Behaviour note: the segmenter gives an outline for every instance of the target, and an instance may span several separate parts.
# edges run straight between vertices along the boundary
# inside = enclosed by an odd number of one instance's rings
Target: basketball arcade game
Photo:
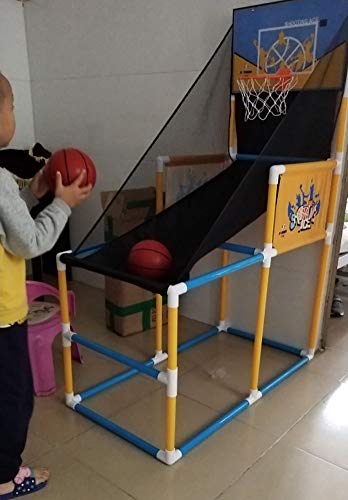
[[[98,252],[104,245],[78,250],[73,257],[68,253],[58,254],[57,259],[62,318],[66,403],[69,407],[165,463],[171,465],[310,361],[315,354],[321,318],[321,311],[335,218],[336,203],[341,173],[348,121],[348,83],[341,103],[330,158],[312,161],[303,153],[304,157],[272,154],[265,148],[263,153],[264,171],[260,167],[258,175],[268,175],[268,189],[264,247],[260,249],[229,243],[221,243],[222,263],[220,268],[191,279],[174,282],[167,288],[168,320],[168,354],[162,351],[162,322],[158,321],[156,332],[155,357],[143,363],[91,341],[71,331],[67,304],[66,263],[77,265],[77,259]],[[330,3],[322,0],[316,4],[326,12],[313,13],[312,2],[294,0],[265,6],[236,10],[234,18],[234,43],[230,133],[230,154],[237,161],[229,169],[237,168],[237,163],[257,159],[258,155],[238,151],[236,139],[242,112],[244,122],[265,122],[270,116],[282,119],[288,112],[288,96],[293,91],[301,91],[308,96],[318,80],[328,88],[341,88],[343,83],[340,73],[327,75],[325,60],[336,57],[346,71],[346,44],[338,43],[335,47],[335,54],[329,56],[325,51],[335,33],[327,40],[327,32],[321,37],[321,30],[330,19]],[[250,379],[250,392],[243,400],[184,443],[177,445],[175,437],[176,425],[176,402],[178,390],[178,354],[219,333],[236,335],[253,341],[253,358]],[[272,261],[276,256],[318,241],[324,242],[308,344],[302,349],[280,343],[263,337],[269,278]],[[140,373],[145,374],[166,386],[166,437],[162,450],[95,412],[83,404],[89,398]],[[178,322],[180,297],[190,291],[221,279],[219,323],[216,327],[182,344],[178,344]],[[260,264],[261,268],[255,335],[231,328],[226,321],[228,278],[232,273]],[[129,367],[126,371],[78,394],[74,394],[71,357],[71,340]],[[261,387],[259,383],[262,344],[294,354],[297,358],[293,365]],[[170,159],[159,159],[156,183],[158,219],[165,218],[170,211],[163,210],[163,164]],[[219,195],[218,187],[228,174],[222,173],[185,199],[190,199],[207,189]],[[162,292],[156,290],[157,318],[161,318],[162,304]],[[231,264],[229,258],[231,252],[245,255],[242,259]],[[290,20],[300,13],[306,18],[300,26]],[[342,12],[337,13],[335,20],[344,18],[347,13],[342,1]],[[156,365],[167,360],[167,369],[157,369]],[[82,265],[92,270],[95,263],[90,261]],[[139,231],[140,236],[146,234],[146,223]],[[173,206],[171,213],[182,206],[179,202]],[[281,130],[283,122],[278,121],[275,128]]]

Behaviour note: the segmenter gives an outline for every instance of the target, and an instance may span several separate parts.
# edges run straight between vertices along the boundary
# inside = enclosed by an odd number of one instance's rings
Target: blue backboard
[[[238,91],[237,78],[277,74],[280,69],[285,68],[296,76],[296,89],[301,89],[304,85],[320,60],[334,50],[338,50],[343,41],[339,34],[343,23],[348,14],[348,0],[289,0],[239,9],[234,10],[233,27],[233,90]]]

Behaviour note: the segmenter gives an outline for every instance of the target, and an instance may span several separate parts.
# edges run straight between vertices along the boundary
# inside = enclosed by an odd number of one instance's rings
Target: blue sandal
[[[34,493],[43,489],[47,484],[47,480],[37,485],[34,473],[28,468],[21,468],[17,476],[13,481],[14,487],[13,491],[5,494],[0,495],[0,500],[10,500],[16,498]]]

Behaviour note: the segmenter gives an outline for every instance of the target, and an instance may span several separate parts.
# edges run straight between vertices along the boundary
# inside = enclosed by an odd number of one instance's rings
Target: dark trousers
[[[27,324],[17,324],[8,328],[0,329],[0,484],[8,482],[14,479],[22,463],[21,456],[26,443],[28,427],[33,410],[33,386],[27,340]]]

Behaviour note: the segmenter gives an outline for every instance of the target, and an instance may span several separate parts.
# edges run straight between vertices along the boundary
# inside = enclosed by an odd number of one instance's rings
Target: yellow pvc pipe
[[[177,370],[177,357],[178,335],[178,308],[168,307],[168,370]],[[165,449],[172,452],[175,448],[176,416],[176,397],[167,396],[166,403],[166,428]]]
[[[176,416],[176,397],[167,397],[166,404],[166,413],[167,417],[166,424],[166,440],[165,449],[168,451],[173,451],[175,448],[175,438]]]
[[[71,394],[74,392],[73,389],[73,377],[72,366],[71,347],[63,347],[63,355],[64,371],[65,389],[65,393],[67,394]]]
[[[174,370],[177,368],[177,356],[178,334],[178,308],[168,307],[168,368]]]
[[[327,223],[333,223],[334,221],[336,205],[339,183],[340,176],[338,175],[333,175],[332,180],[331,186],[331,190],[329,204],[327,216]]]
[[[229,141],[229,145],[231,150],[234,151],[236,146],[235,141],[235,98],[233,95],[231,98],[230,117],[230,126],[229,130],[230,132]]]
[[[322,303],[325,291],[325,286],[330,254],[331,243],[325,242],[323,247],[317,284],[315,298],[312,315],[312,319],[308,342],[309,352],[314,353],[317,345],[319,329],[321,318],[321,311]],[[342,101],[336,127],[337,132],[336,137],[336,153],[342,153],[344,147],[348,113],[348,98],[344,97]],[[327,217],[327,224],[331,225],[330,231],[332,231],[335,218],[336,205],[337,201],[340,176],[340,174],[334,174],[332,178],[330,198],[329,203]]]
[[[338,154],[339,153],[343,152],[345,140],[346,129],[348,110],[348,97],[343,97],[341,104],[337,124],[336,150]]]
[[[58,271],[58,275],[59,293],[60,303],[61,319],[63,324],[66,325],[70,323],[69,312],[68,297],[68,293],[66,275],[66,271]],[[72,366],[71,345],[67,345],[63,347],[64,378],[65,382],[65,391],[68,395],[73,393],[73,377]]]
[[[275,216],[276,199],[277,193],[277,185],[269,184],[268,193],[267,215],[266,215],[265,238],[265,243],[268,244],[272,243],[273,239],[274,222]]]
[[[159,171],[161,172],[156,172],[156,213],[160,213],[163,209],[163,172]]]
[[[322,252],[319,274],[317,284],[316,293],[312,316],[311,330],[310,328],[308,345],[310,353],[314,353],[317,345],[318,336],[321,317],[321,309],[329,261],[331,244],[329,242],[325,242]],[[336,154],[340,154],[343,152],[345,141],[348,116],[348,97],[343,97],[341,104],[336,127]],[[340,175],[338,174],[334,174],[332,180],[330,198],[327,216],[327,224],[331,225],[330,229],[332,232],[335,215]]]
[[[162,297],[160,294],[156,294],[156,352],[160,352],[162,351],[163,333],[163,302]]]
[[[262,345],[266,309],[268,288],[270,269],[270,262],[268,263],[264,262],[261,272],[257,318],[255,333],[250,381],[250,387],[253,391],[258,389],[260,365],[261,361]],[[269,184],[265,230],[265,247],[267,246],[269,250],[272,248],[274,225],[276,206],[277,188],[277,184]]]
[[[309,339],[309,349],[313,351],[316,347],[318,330],[321,316],[321,306],[324,288],[325,284],[326,274],[328,264],[330,249],[330,245],[324,243],[321,260],[320,268],[317,285],[317,290],[313,309],[312,320]]]
[[[221,280],[220,299],[220,320],[221,322],[225,321],[226,316],[227,296],[227,290],[228,280],[227,276],[223,276]],[[229,253],[227,250],[223,250],[222,253],[222,267],[224,267],[228,265],[229,261]]]
[[[330,251],[330,244],[325,242],[323,247],[318,278],[317,283],[316,292],[312,315],[312,319],[309,337],[308,346],[310,351],[314,351],[316,348],[320,322],[321,318],[321,310],[322,302],[325,291],[325,286],[327,271],[329,263]],[[337,199],[340,175],[333,175],[331,189],[327,218],[327,224],[333,225],[335,216],[336,203]],[[334,228],[332,226],[330,230]]]
[[[66,276],[66,272],[64,271],[58,271],[58,275],[59,293],[60,303],[61,321],[66,324],[69,323],[69,314],[68,297],[68,293]]]
[[[270,268],[263,267],[261,271],[261,276],[260,291],[256,326],[253,353],[251,376],[251,390],[257,390],[259,381],[259,375],[261,359],[262,343],[264,326],[266,307],[268,286],[269,280]]]

